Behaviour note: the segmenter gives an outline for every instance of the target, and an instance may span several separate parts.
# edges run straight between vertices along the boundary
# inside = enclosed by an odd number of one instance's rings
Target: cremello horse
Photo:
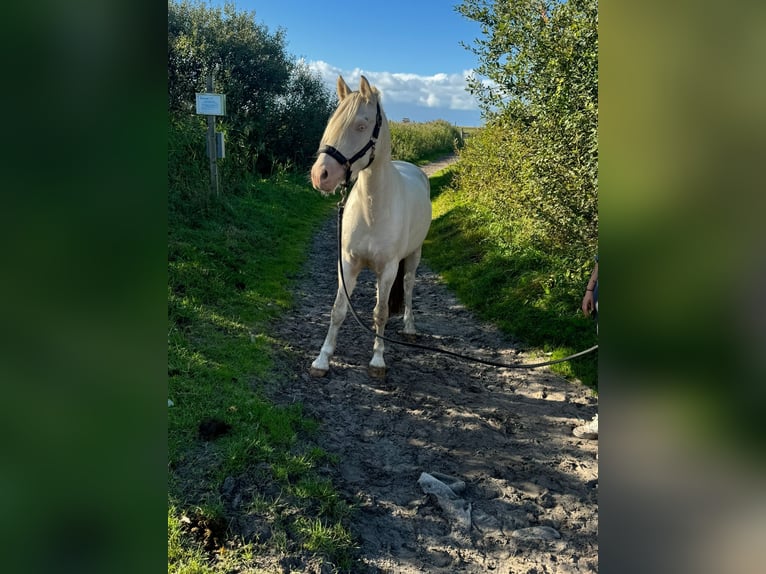
[[[360,270],[370,267],[377,274],[377,300],[373,315],[375,332],[382,337],[389,317],[389,298],[396,279],[404,298],[404,334],[415,335],[415,328],[412,310],[412,296],[416,270],[421,257],[421,248],[431,223],[430,185],[426,174],[414,164],[391,160],[391,140],[388,122],[380,104],[380,92],[362,75],[359,92],[352,92],[341,76],[336,83],[340,104],[327,125],[321,141],[317,159],[310,171],[313,187],[325,194],[331,193],[341,184],[356,181],[349,193],[342,219],[341,263],[349,298],[354,290]],[[323,376],[329,371],[329,361],[335,349],[338,331],[347,314],[348,302],[343,287],[339,268],[339,286],[331,314],[331,323],[319,355],[311,364],[311,376]],[[371,376],[385,377],[386,366],[383,358],[384,340],[375,336],[372,356],[368,370]]]

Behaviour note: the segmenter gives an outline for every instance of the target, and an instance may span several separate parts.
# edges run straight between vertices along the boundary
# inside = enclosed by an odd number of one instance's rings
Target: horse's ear
[[[362,75],[360,85],[360,91],[363,97],[367,100],[369,99],[373,92],[371,87],[366,77]]]
[[[338,96],[341,101],[351,92],[351,90],[342,77],[343,76],[339,76],[337,80],[337,92]]]

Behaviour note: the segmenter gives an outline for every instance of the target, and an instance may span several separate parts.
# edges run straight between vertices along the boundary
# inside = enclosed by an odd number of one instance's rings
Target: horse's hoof
[[[387,367],[368,366],[368,376],[378,379],[385,379],[387,370]]]
[[[402,331],[401,334],[402,339],[405,341],[413,343],[417,341],[418,337],[416,332],[408,332]]]
[[[316,367],[310,367],[309,372],[310,376],[314,378],[319,378],[323,377],[327,374],[328,370],[324,369],[314,368]]]

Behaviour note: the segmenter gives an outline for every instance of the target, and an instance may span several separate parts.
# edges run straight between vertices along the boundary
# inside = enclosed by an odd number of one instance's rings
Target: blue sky
[[[229,0],[242,12],[255,12],[256,22],[267,26],[271,33],[282,27],[285,31],[287,53],[307,62],[335,92],[336,77],[341,74],[352,89],[358,89],[359,75],[363,74],[383,92],[383,105],[390,120],[400,121],[406,117],[418,122],[443,119],[460,126],[476,126],[482,123],[477,103],[465,89],[466,78],[478,64],[477,57],[459,44],[472,45],[481,35],[479,25],[463,17],[453,9],[460,0],[392,0],[360,3],[337,0]],[[207,0],[209,5],[222,6],[227,0]]]

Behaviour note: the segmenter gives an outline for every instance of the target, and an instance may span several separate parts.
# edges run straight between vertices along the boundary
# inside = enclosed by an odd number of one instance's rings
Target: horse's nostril
[[[326,180],[328,176],[329,175],[327,169],[323,170],[320,176],[321,180]]]

